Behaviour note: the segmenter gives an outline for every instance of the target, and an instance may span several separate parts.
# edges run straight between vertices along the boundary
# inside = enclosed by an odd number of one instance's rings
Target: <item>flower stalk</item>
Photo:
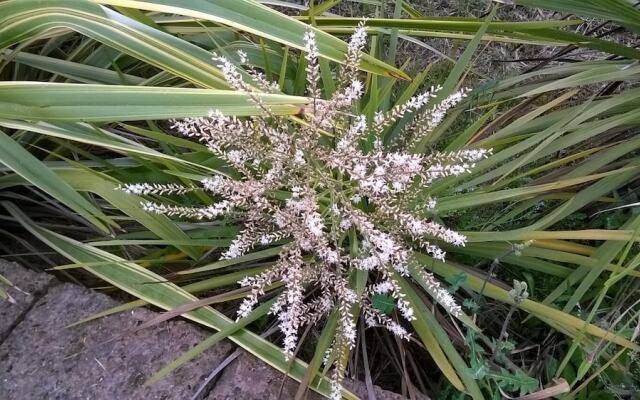
[[[325,360],[333,364],[332,397],[338,400],[349,351],[356,343],[356,321],[360,314],[368,327],[383,327],[404,340],[410,335],[403,323],[375,307],[371,298],[379,294],[393,299],[401,317],[407,322],[415,319],[414,312],[396,279],[398,275],[407,277],[413,252],[423,250],[435,259],[444,260],[446,254],[437,243],[465,246],[466,237],[424,216],[435,208],[435,198],[420,207],[414,205],[415,195],[440,178],[466,173],[490,151],[482,149],[469,149],[452,153],[413,154],[411,146],[434,129],[443,119],[447,112],[466,96],[467,90],[457,92],[435,105],[431,103],[440,88],[434,87],[385,113],[377,113],[371,125],[363,115],[353,115],[353,105],[362,95],[364,85],[357,78],[358,65],[366,39],[365,25],[361,23],[352,36],[335,94],[329,99],[320,98],[318,51],[313,31],[305,33],[307,92],[310,102],[302,116],[308,124],[298,124],[287,118],[274,115],[260,100],[257,90],[270,90],[276,87],[255,71],[247,71],[253,82],[245,82],[238,68],[223,56],[215,58],[231,87],[247,94],[262,110],[262,115],[246,119],[231,117],[214,110],[208,116],[175,121],[174,128],[185,136],[199,140],[243,177],[237,180],[215,175],[201,180],[201,188],[216,198],[216,204],[200,207],[186,207],[147,202],[143,205],[148,212],[188,218],[213,219],[228,215],[238,219],[244,227],[220,258],[227,259],[240,257],[255,247],[286,241],[275,265],[260,274],[242,279],[238,284],[251,290],[239,307],[238,318],[247,317],[273,282],[282,281],[283,287],[271,309],[284,336],[283,347],[287,357],[293,357],[302,327],[318,322],[334,311],[338,313],[337,331]],[[429,272],[421,270],[423,280],[428,286],[428,292],[450,315],[459,316],[462,310],[452,295]],[[194,189],[173,184],[163,185],[141,183],[123,186],[122,190],[139,195],[183,195]],[[381,131],[406,115],[415,117],[408,126],[404,143],[391,149],[385,147],[380,139]],[[365,291],[358,293],[349,282],[352,273],[359,270],[367,275]],[[374,141],[371,150],[365,145],[372,137]]]

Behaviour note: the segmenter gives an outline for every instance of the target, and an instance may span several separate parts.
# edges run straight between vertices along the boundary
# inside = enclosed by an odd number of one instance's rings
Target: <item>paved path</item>
[[[210,374],[235,352],[236,348],[228,341],[222,342],[156,384],[148,386],[142,385],[152,374],[206,337],[206,331],[183,320],[175,319],[111,341],[157,314],[143,307],[69,328],[65,327],[85,317],[118,305],[112,298],[80,286],[60,282],[50,275],[29,270],[17,264],[0,260],[0,272],[26,293],[8,289],[16,304],[0,300],[0,399],[7,400],[53,399],[66,400],[84,399],[101,400],[192,399]],[[201,400],[262,400],[293,399],[298,383],[288,380],[280,392],[284,375],[241,350],[236,358],[223,369],[216,381],[196,397]],[[376,388],[376,399],[381,400],[398,400],[404,397]],[[361,398],[368,399],[363,384],[352,385]],[[319,395],[310,392],[308,400],[321,399]]]

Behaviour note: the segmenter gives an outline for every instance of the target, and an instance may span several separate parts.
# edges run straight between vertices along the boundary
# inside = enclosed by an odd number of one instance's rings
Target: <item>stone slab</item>
[[[0,259],[0,273],[20,289],[2,286],[13,299],[14,303],[0,300],[0,343],[7,336],[12,328],[21,320],[24,315],[32,306],[36,300],[44,294],[49,286],[56,281],[52,275],[41,273],[27,269],[16,263],[7,261]]]
[[[205,332],[182,320],[169,321],[116,340],[109,341],[157,314],[145,309],[138,309],[69,328],[64,326],[119,304],[107,296],[72,284],[62,284],[54,287],[34,305],[22,322],[14,328],[10,335],[0,346],[0,399],[12,400],[33,399],[80,400],[149,399],[176,400],[189,399],[207,375],[224,359],[231,349],[231,345],[226,342],[206,351],[199,357],[154,385],[148,386],[142,385],[152,374],[206,337]]]

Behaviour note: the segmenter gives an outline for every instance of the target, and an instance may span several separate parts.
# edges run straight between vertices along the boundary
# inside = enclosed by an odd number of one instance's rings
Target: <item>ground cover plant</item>
[[[310,389],[335,398],[354,396],[339,385],[344,375],[385,386],[417,399],[421,392],[435,398],[490,398],[558,395],[567,398],[628,398],[636,391],[638,360],[637,236],[638,118],[637,82],[639,52],[631,46],[574,32],[581,16],[611,21],[615,28],[637,33],[638,11],[625,1],[522,2],[525,6],[554,8],[567,18],[515,23],[497,19],[508,9],[490,4],[482,18],[428,18],[405,1],[367,4],[372,15],[340,16],[324,14],[341,1],[328,1],[305,8],[283,2],[223,1],[150,1],[10,0],[0,2],[0,104],[3,219],[7,224],[1,233],[51,263],[42,249],[24,238],[34,237],[70,261],[54,265],[57,272],[96,286],[110,285],[137,299],[88,319],[150,304],[168,311],[150,325],[180,315],[212,329],[211,337],[151,377],[152,383],[226,337],[300,382],[299,399]],[[558,53],[529,71],[500,80],[486,80],[472,67],[491,41],[515,46],[558,45]],[[427,38],[457,40],[461,51],[410,75],[411,62],[396,65],[398,42],[429,43]],[[601,59],[555,62],[578,47],[601,51]],[[80,268],[103,281],[94,282]]]

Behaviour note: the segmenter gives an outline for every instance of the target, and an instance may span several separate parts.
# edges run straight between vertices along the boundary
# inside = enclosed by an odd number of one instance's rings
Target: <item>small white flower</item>
[[[231,150],[225,154],[228,156],[226,158],[230,161],[236,164],[240,164],[243,163],[243,155],[241,151],[235,150]]]
[[[240,62],[243,64],[247,63],[247,56],[246,52],[242,50],[238,50],[237,53],[239,57]]]
[[[302,188],[298,186],[295,186],[291,188],[292,199],[297,199],[299,198],[302,191]]]
[[[306,162],[304,156],[304,152],[300,150],[297,150],[295,153],[294,158],[295,162],[299,164],[303,164]]]
[[[352,226],[352,222],[347,218],[340,220],[339,228],[342,230],[346,230],[348,229]]]

